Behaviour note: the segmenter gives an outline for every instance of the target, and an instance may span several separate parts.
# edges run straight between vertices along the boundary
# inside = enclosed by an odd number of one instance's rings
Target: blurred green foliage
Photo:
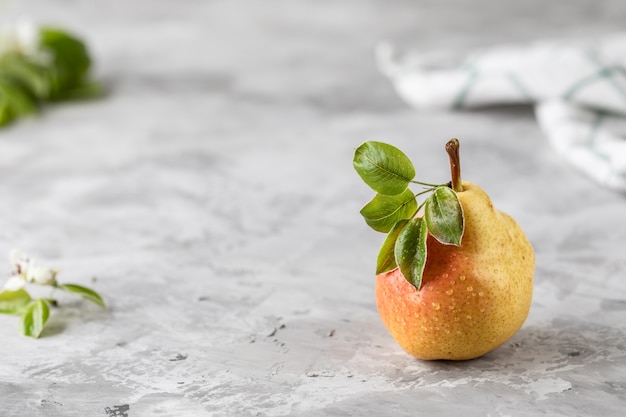
[[[91,60],[86,45],[77,37],[57,28],[43,27],[38,29],[37,43],[32,50],[17,47],[9,49],[0,54],[0,126],[3,126],[19,118],[36,114],[43,103],[63,100],[89,98],[102,95],[101,85],[90,80],[89,75]]]

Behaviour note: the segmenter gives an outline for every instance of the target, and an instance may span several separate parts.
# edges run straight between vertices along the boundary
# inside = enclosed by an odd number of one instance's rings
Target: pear
[[[428,255],[424,269],[421,288],[418,290],[407,281],[398,268],[376,276],[376,302],[381,319],[397,343],[408,353],[421,359],[465,360],[478,357],[500,346],[518,331],[527,317],[531,304],[535,261],[532,247],[519,225],[508,215],[496,209],[487,194],[477,185],[462,181],[462,191],[457,191],[465,219],[465,232],[460,246],[442,244],[430,235],[426,238]]]
[[[432,230],[420,238],[425,250],[410,252],[419,259],[408,266],[420,265],[424,269],[416,268],[403,269],[401,261],[396,263],[387,256],[379,256],[384,267],[376,277],[376,304],[382,321],[398,344],[409,354],[424,360],[466,360],[481,356],[503,344],[519,330],[526,319],[531,305],[535,260],[533,248],[522,230],[513,218],[495,208],[489,196],[477,185],[460,179],[459,140],[453,139],[446,144],[452,172],[452,181],[445,186],[454,190],[461,208],[463,221],[462,239],[460,243],[443,240]],[[395,170],[395,175],[387,175],[383,178],[397,177],[409,182],[421,184],[410,179],[412,173],[409,168],[406,175],[391,164],[389,170]],[[419,208],[411,217],[395,224],[401,226],[410,220],[420,222]],[[404,256],[396,241],[396,258]],[[380,254],[390,253],[386,242]]]

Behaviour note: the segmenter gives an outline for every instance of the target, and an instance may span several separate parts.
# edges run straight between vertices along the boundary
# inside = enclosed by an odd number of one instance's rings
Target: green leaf
[[[80,285],[74,284],[63,284],[58,286],[58,288],[62,289],[69,292],[74,293],[104,308],[106,306],[101,296],[95,291]]]
[[[392,230],[388,234],[380,249],[377,260],[376,275],[393,270],[397,267],[394,251],[397,239],[404,226],[408,223],[407,218],[399,221],[394,225]]]
[[[0,313],[7,314],[21,314],[26,307],[31,301],[31,298],[28,292],[22,288],[18,290],[14,291],[6,290],[0,292]]]
[[[44,100],[48,98],[50,91],[50,83],[47,74],[46,68],[33,62],[20,53],[15,52],[4,55],[0,60],[0,72],[4,78],[8,78],[20,85],[21,89],[33,96],[34,99]]]
[[[49,308],[47,302],[43,299],[40,298],[31,303],[23,314],[21,318],[20,326],[22,334],[26,336],[37,338],[39,337],[49,317]]]
[[[393,196],[378,194],[368,203],[362,208],[360,212],[367,224],[375,230],[384,233],[388,233],[399,220],[411,218],[416,213],[418,205],[414,194],[410,189],[406,189],[403,193]]]
[[[4,97],[0,96],[0,126],[4,126],[12,122],[14,119],[12,112],[7,100]]]
[[[395,259],[403,275],[418,291],[421,287],[422,277],[426,261],[427,249],[426,244],[426,240],[428,233],[426,223],[420,216],[409,221],[400,232],[397,238],[394,250]]]
[[[40,29],[40,46],[52,54],[52,67],[49,73],[49,79],[52,86],[51,97],[54,99],[62,97],[65,92],[79,86],[84,82],[90,66],[91,62],[87,49],[84,43],[75,36],[57,28],[46,27]]]
[[[426,201],[424,215],[430,234],[441,243],[451,245],[460,246],[464,231],[464,219],[463,210],[457,195],[455,191],[448,187],[438,187]]]
[[[37,105],[34,99],[23,90],[20,86],[8,79],[0,78],[0,96],[2,97],[2,101],[7,106],[13,117],[17,117],[30,115],[36,113],[37,109]]]
[[[413,165],[407,156],[400,150],[388,144],[378,142],[370,141],[364,143],[356,149],[353,161],[353,165],[355,169],[364,182],[378,193],[386,195],[396,195],[405,191],[409,183],[415,177],[415,170]]]

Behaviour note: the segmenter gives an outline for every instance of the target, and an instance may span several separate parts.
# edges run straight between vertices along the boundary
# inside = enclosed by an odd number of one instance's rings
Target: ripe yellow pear
[[[526,319],[531,303],[535,261],[532,247],[519,225],[508,215],[495,209],[488,195],[477,185],[463,181],[457,189],[457,194],[463,210],[465,229],[461,246],[444,245],[429,235],[426,242],[427,256],[419,291],[407,281],[398,268],[376,276],[376,301],[381,319],[399,345],[411,355],[428,360],[438,359],[461,360],[476,358],[496,348],[517,332]]]

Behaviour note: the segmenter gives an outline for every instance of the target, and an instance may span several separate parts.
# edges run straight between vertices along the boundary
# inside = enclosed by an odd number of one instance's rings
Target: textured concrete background
[[[398,0],[300,1],[19,1],[0,2],[0,18],[28,17],[74,29],[88,41],[97,62],[98,75],[112,91],[105,100],[51,107],[40,117],[0,131],[0,255],[16,247],[62,270],[59,279],[93,286],[110,304],[108,312],[69,296],[61,299],[41,340],[19,336],[15,317],[0,316],[0,416],[347,416],[351,415],[532,416],[619,416],[626,407],[626,324],[625,196],[600,189],[555,157],[527,108],[493,109],[463,113],[417,113],[403,104],[374,66],[373,47],[384,39],[409,49],[461,51],[480,46],[544,38],[598,35],[623,28],[626,6],[623,1],[402,1]],[[373,297],[375,256],[383,237],[367,228],[357,211],[371,196],[351,167],[352,152],[363,140],[388,140],[407,152],[415,162],[420,180],[442,182],[449,177],[443,143],[453,135],[462,139],[463,177],[483,186],[497,206],[519,220],[537,251],[535,298],[526,325],[505,345],[478,360],[458,363],[417,361],[400,350],[379,321]]]

